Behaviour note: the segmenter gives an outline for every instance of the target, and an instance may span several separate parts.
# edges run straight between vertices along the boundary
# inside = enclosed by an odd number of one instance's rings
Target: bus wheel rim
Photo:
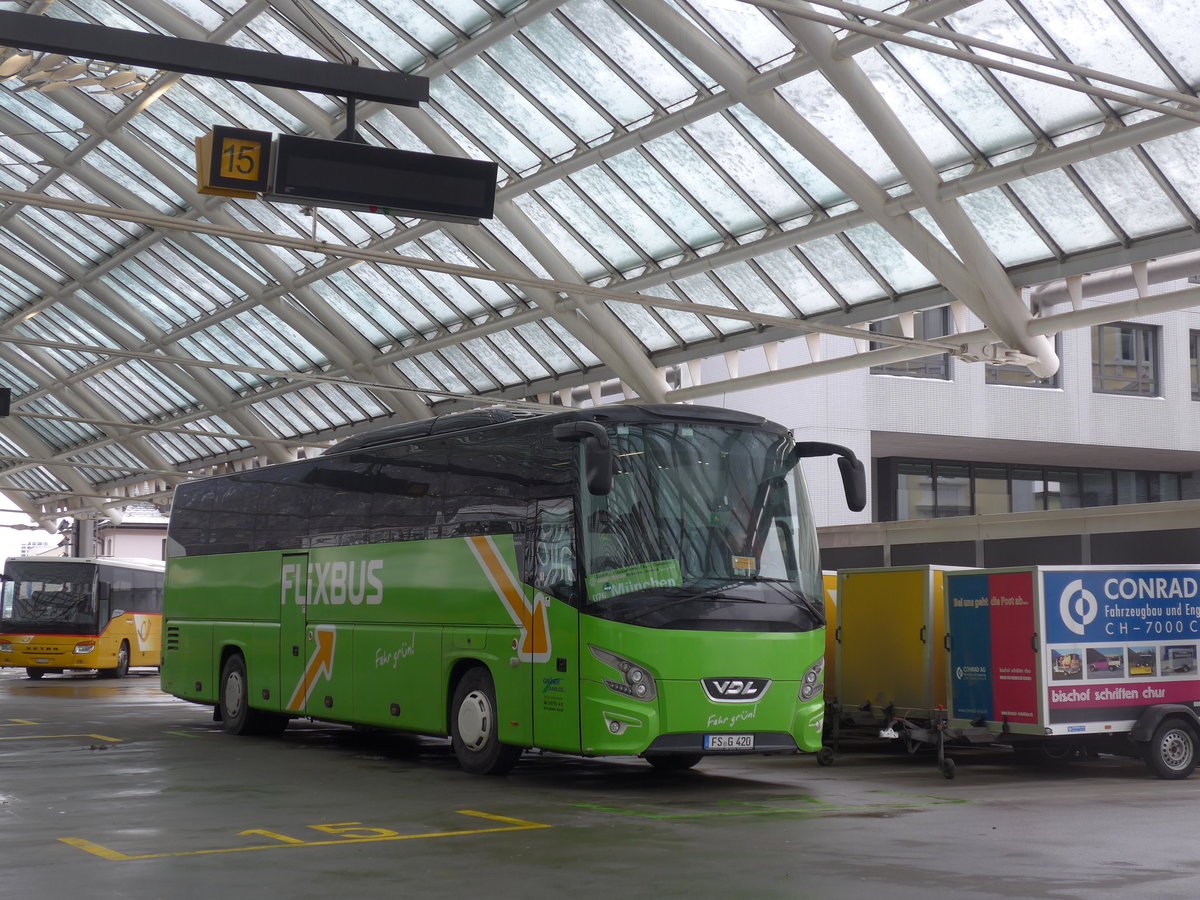
[[[239,714],[242,707],[244,694],[244,687],[241,678],[235,673],[229,676],[227,680],[226,691],[226,704],[230,715],[235,717]]]
[[[490,703],[485,695],[478,691],[472,691],[464,699],[458,712],[458,732],[465,746],[471,750],[478,750],[487,742],[491,729],[492,716]]]

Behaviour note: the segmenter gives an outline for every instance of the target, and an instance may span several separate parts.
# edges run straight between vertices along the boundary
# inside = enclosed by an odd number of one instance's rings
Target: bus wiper
[[[725,592],[726,588],[742,583],[741,579],[737,580],[726,580],[709,589],[689,592],[680,596],[676,596],[668,603],[664,604],[664,607],[673,605],[690,600],[709,599],[761,603],[769,602],[761,598],[737,596]],[[672,588],[672,592],[686,590],[684,587]]]

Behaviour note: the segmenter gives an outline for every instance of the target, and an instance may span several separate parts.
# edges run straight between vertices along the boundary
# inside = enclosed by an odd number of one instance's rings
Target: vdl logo
[[[1087,625],[1094,621],[1098,613],[1098,605],[1095,595],[1084,587],[1082,579],[1075,579],[1066,585],[1061,594],[1059,603],[1060,617],[1068,629],[1077,635],[1083,635]]]
[[[768,679],[738,678],[703,678],[701,681],[704,689],[710,700],[717,702],[744,702],[755,701],[761,698],[772,682]]]

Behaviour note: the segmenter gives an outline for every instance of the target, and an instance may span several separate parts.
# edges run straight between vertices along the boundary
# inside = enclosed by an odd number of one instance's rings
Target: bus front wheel
[[[512,769],[522,753],[521,747],[500,743],[498,732],[498,714],[493,680],[487,668],[475,667],[466,673],[455,688],[450,711],[451,746],[462,769],[472,774],[503,775]]]
[[[33,668],[26,668],[26,673],[28,678],[34,680],[41,679],[45,674],[45,670]]]
[[[130,662],[130,648],[128,642],[122,640],[117,657],[117,664],[114,668],[106,669],[101,669],[100,673],[102,677],[119,679],[124,677],[128,673]]]
[[[223,729],[228,733],[238,735],[278,735],[285,729],[288,721],[286,716],[254,709],[249,706],[249,685],[245,661],[240,653],[234,653],[227,658],[222,668],[220,687],[220,712]]]

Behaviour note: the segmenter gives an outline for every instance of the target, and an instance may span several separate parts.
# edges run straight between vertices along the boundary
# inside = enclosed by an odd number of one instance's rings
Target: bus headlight
[[[654,700],[657,696],[657,688],[655,680],[648,670],[638,664],[589,644],[589,649],[595,658],[621,673],[622,681],[605,679],[604,684],[611,690],[619,694],[647,702]]]
[[[822,656],[811,666],[807,669],[803,677],[799,693],[799,699],[803,702],[809,701],[823,693],[824,686],[823,679],[824,657]]]
[[[81,655],[87,654],[93,652],[96,646],[94,642],[82,642],[75,645],[73,652],[76,654]]]

